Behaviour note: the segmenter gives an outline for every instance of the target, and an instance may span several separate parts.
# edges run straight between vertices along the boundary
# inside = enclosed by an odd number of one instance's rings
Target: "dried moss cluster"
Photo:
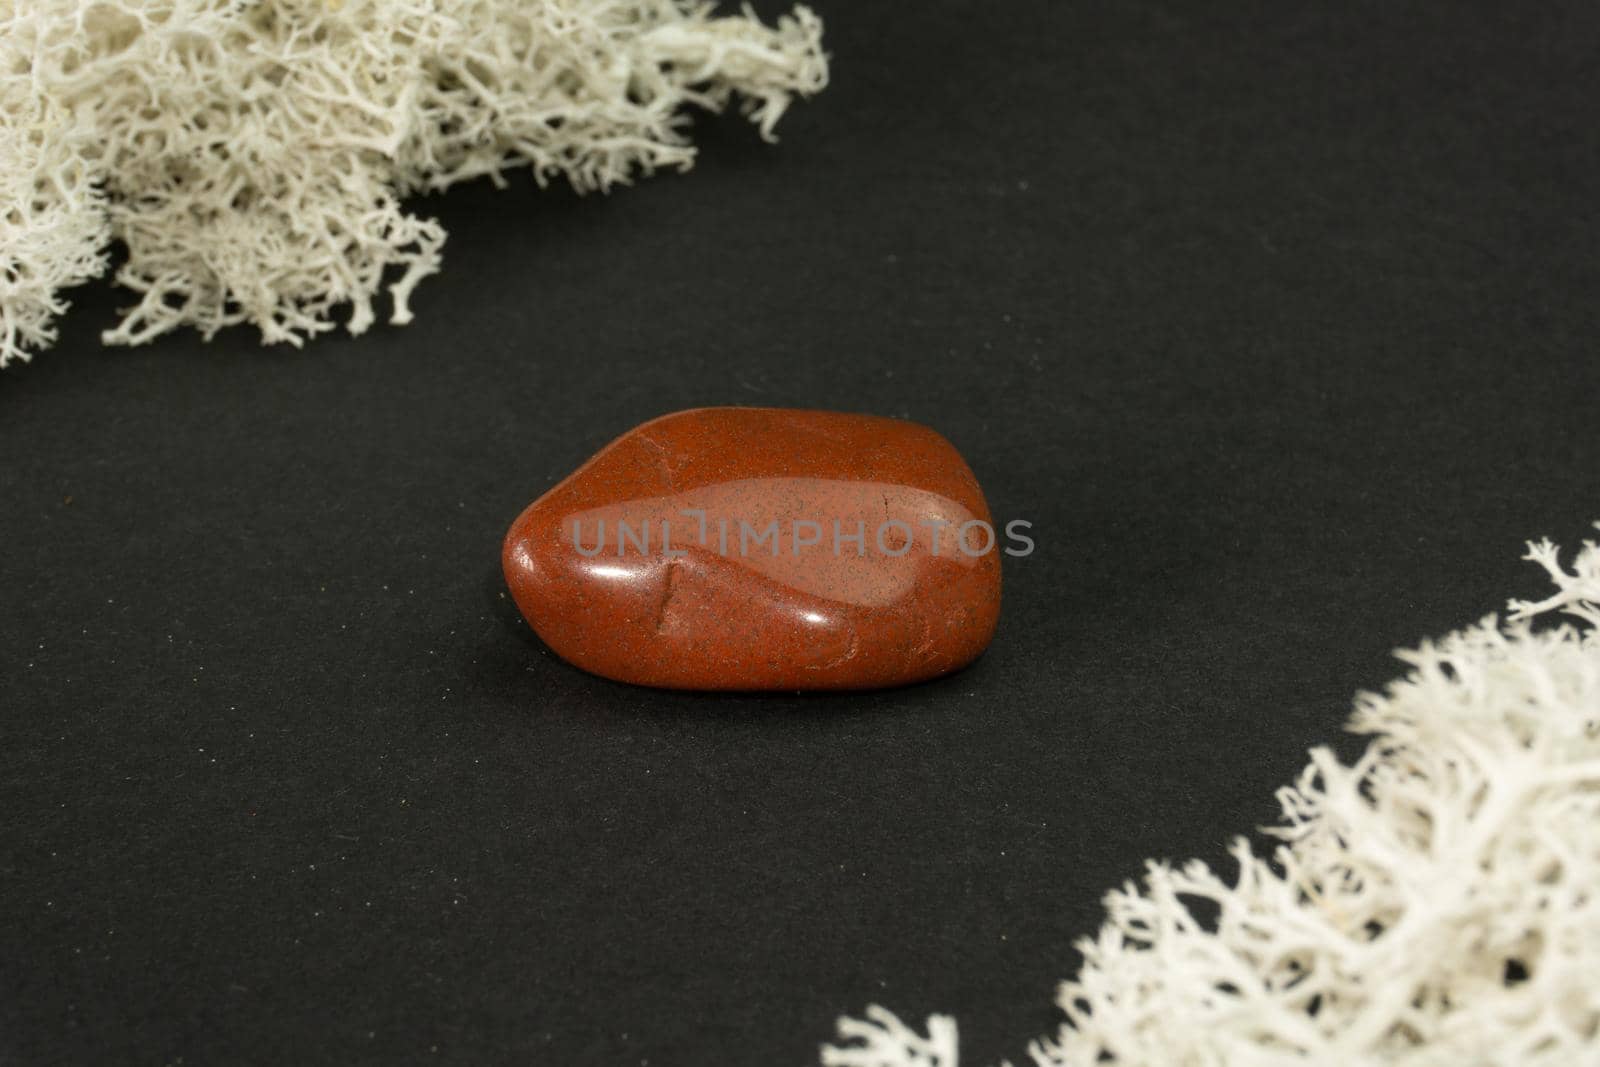
[[[387,284],[395,323],[409,320],[408,297],[418,281],[439,268],[443,229],[404,210],[403,196],[526,166],[543,182],[562,176],[582,191],[601,189],[662,167],[687,167],[694,155],[683,131],[686,104],[719,109],[737,95],[767,137],[793,97],[822,89],[827,75],[819,20],[802,6],[770,28],[750,14],[723,18],[688,0],[0,0],[0,366],[52,341],[64,289],[104,271],[113,241],[127,248],[117,280],[141,296],[105,341],[134,345],[187,323],[210,335],[228,324],[251,323],[267,342],[294,342],[330,329],[346,304],[349,330],[361,332],[375,319],[374,297]]]
[[[1399,654],[1411,671],[1383,693],[1360,696],[1350,728],[1373,739],[1351,767],[1319,748],[1296,783],[1280,791],[1282,846],[1263,858],[1242,838],[1232,848],[1239,872],[1227,879],[1197,861],[1178,867],[1150,862],[1142,887],[1131,883],[1107,895],[1108,918],[1097,937],[1082,942],[1083,970],[1058,993],[1066,1020],[1056,1035],[1029,1046],[1037,1067],[1200,1067],[1266,1064],[1561,1067],[1600,1063],[1600,545],[1588,541],[1569,569],[1561,565],[1554,545],[1540,541],[1527,554],[1553,578],[1557,592],[1538,603],[1511,601],[1510,613]],[[826,1067],[957,1067],[954,1021],[937,1015],[921,1035],[879,1007],[862,1019],[840,1020],[840,1043],[822,1050]],[[1573,622],[1535,630],[1530,620],[1549,612],[1564,612]]]

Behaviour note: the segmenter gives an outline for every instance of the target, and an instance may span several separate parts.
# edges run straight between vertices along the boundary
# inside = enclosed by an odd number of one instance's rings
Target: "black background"
[[[1274,818],[1273,794],[1317,742],[1359,751],[1340,731],[1353,695],[1399,673],[1388,653],[1544,588],[1520,542],[1547,533],[1571,545],[1600,514],[1595,488],[1600,128],[1600,13],[1591,2],[948,3],[825,4],[835,84],[787,116],[774,149],[734,118],[700,121],[698,168],[603,198],[472,185],[419,205],[449,228],[445,270],[420,288],[415,325],[267,350],[237,329],[206,345],[187,332],[130,352],[97,346],[123,295],[100,283],[80,291],[58,347],[0,377],[0,811],[0,1055],[6,1062],[807,1064],[838,1014],[878,1000],[907,1015],[957,1013],[973,1063],[1008,1054],[1054,1024],[1053,984],[1077,968],[1072,942],[1098,928],[1101,895],[1153,857],[1223,859],[1226,840]],[[577,673],[543,650],[502,595],[498,542],[519,509],[619,432],[673,408],[728,403],[818,407],[907,416],[943,431],[979,473],[997,517],[1033,521],[1039,552],[1008,563],[1002,626],[988,655],[959,676],[909,689],[854,696],[699,697],[623,687]]]

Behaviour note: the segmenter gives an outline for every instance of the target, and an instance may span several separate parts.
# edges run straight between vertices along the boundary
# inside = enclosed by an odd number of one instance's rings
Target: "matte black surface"
[[[1221,858],[1228,837],[1274,818],[1273,795],[1315,743],[1336,742],[1353,694],[1398,674],[1390,649],[1471,621],[1542,582],[1518,557],[1526,536],[1576,542],[1599,513],[1595,403],[1600,377],[1600,10],[1592,3],[1027,3],[823,4],[836,84],[787,118],[775,150],[734,119],[702,121],[700,166],[603,199],[471,186],[423,205],[451,230],[445,271],[419,290],[416,325],[265,351],[242,329],[206,345],[187,333],[135,351],[101,350],[95,339],[125,295],[96,284],[79,293],[61,344],[0,382],[0,1062],[806,1064],[838,1013],[878,1000],[906,1014],[956,1012],[974,1064],[1009,1054],[1056,1022],[1050,997],[1100,918],[1100,895],[1153,856]],[[696,698],[621,687],[577,673],[542,650],[501,593],[499,538],[525,504],[617,433],[665,410],[723,402],[807,406],[903,415],[939,428],[965,452],[999,517],[1034,521],[1039,553],[1008,565],[1000,635],[974,668],[936,684],[855,697]]]

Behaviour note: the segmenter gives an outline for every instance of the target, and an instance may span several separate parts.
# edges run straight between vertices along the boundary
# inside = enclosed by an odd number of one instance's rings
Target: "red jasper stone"
[[[555,653],[584,670],[627,683],[693,690],[820,690],[894,686],[936,677],[968,665],[989,645],[1000,605],[1000,552],[984,497],[972,472],[948,440],[924,426],[889,418],[815,411],[732,407],[687,410],[649,421],[618,438],[522,512],[504,541],[503,566],[512,595],[532,627]]]

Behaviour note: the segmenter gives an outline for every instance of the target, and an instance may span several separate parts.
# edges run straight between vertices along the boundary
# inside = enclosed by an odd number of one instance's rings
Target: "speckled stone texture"
[[[505,538],[502,564],[520,610],[546,644],[566,661],[601,676],[635,684],[691,690],[804,690],[876,688],[930,679],[964,667],[982,652],[993,636],[1000,608],[1001,552],[978,481],[951,443],[927,427],[896,419],[817,411],[732,407],[687,410],[649,421],[618,438],[520,514]]]

